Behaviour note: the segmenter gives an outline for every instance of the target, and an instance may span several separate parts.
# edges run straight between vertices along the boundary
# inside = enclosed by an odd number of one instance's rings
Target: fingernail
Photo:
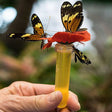
[[[60,91],[56,91],[52,93],[48,96],[48,101],[50,102],[54,102],[55,100],[55,103],[57,99],[61,99],[62,95]]]

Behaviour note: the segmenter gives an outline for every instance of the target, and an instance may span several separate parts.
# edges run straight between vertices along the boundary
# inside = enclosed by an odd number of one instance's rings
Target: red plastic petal
[[[54,41],[61,43],[68,43],[79,42],[83,42],[91,40],[90,39],[90,33],[87,31],[77,31],[73,33],[67,32],[57,32],[57,33],[52,36],[54,37],[49,38],[42,38],[40,39],[46,40],[47,39],[48,41],[48,43],[44,45],[43,49],[48,48],[51,46],[52,42],[56,42]]]

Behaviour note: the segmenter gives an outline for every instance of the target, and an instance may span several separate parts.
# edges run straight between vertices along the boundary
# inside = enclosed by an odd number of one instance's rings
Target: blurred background
[[[43,24],[45,32],[46,32],[51,36],[57,32],[65,30],[61,22],[60,11],[61,5],[65,0],[0,0],[0,88],[6,87],[10,84],[15,81],[27,81],[35,83],[54,84],[55,82],[55,73],[56,57],[56,53],[53,47],[47,50],[43,51],[40,48],[40,42],[28,42],[16,39],[14,40],[7,37],[8,33],[34,33],[31,24],[31,14],[36,13],[39,17]],[[112,21],[112,0],[83,0],[84,14],[84,21],[82,27],[86,27],[91,34],[91,41],[84,44],[86,45],[77,45],[78,48],[85,53],[88,58],[92,61],[92,64],[90,65],[81,64],[80,62],[74,63],[74,56],[72,56],[71,76],[70,85],[70,89],[78,95],[80,103],[82,108],[79,112],[112,112]],[[77,1],[75,0],[67,0],[73,4]]]

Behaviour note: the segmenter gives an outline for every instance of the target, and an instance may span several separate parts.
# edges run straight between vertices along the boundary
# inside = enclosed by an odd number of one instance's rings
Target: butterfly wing
[[[66,30],[66,31],[73,32],[77,31],[80,27],[82,24],[83,19],[82,10],[82,2],[81,1],[77,1],[72,7],[71,3],[67,2],[64,2],[61,7],[61,16],[62,22]]]
[[[83,20],[82,7],[82,2],[81,1],[77,1],[70,10],[70,15],[68,19],[68,29],[70,32],[74,32],[78,30],[82,24]]]
[[[68,30],[69,32],[68,27],[68,19],[70,14],[70,10],[72,7],[71,3],[70,3],[66,1],[66,2],[63,3],[61,7],[61,19],[64,26],[67,32]]]
[[[36,14],[33,14],[31,18],[32,25],[34,30],[34,34],[35,34],[41,37],[44,35],[44,31],[43,26],[39,18]]]
[[[45,35],[43,26],[39,18],[36,14],[33,14],[31,18],[32,25],[34,30],[34,34],[36,34],[39,38],[44,37],[46,38],[46,35]],[[43,48],[44,44],[44,40],[42,40],[41,45],[41,50]]]
[[[84,63],[88,65],[89,64],[91,64],[91,61],[80,51],[73,46],[73,48],[75,55],[75,62],[77,62],[77,57],[81,63]]]
[[[12,33],[8,35],[8,37],[13,38],[19,38],[25,40],[31,40],[29,41],[33,40],[32,41],[38,40],[42,40],[38,37],[38,35],[33,34],[21,33]]]

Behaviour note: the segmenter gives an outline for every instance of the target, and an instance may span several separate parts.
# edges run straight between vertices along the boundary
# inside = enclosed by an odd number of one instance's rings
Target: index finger
[[[48,94],[54,91],[55,91],[55,86],[53,85],[43,84],[39,84],[31,83],[23,81],[19,81],[12,83],[9,87],[9,88],[11,92],[11,93],[16,94],[18,94],[22,96],[28,96],[37,95],[44,94]]]

